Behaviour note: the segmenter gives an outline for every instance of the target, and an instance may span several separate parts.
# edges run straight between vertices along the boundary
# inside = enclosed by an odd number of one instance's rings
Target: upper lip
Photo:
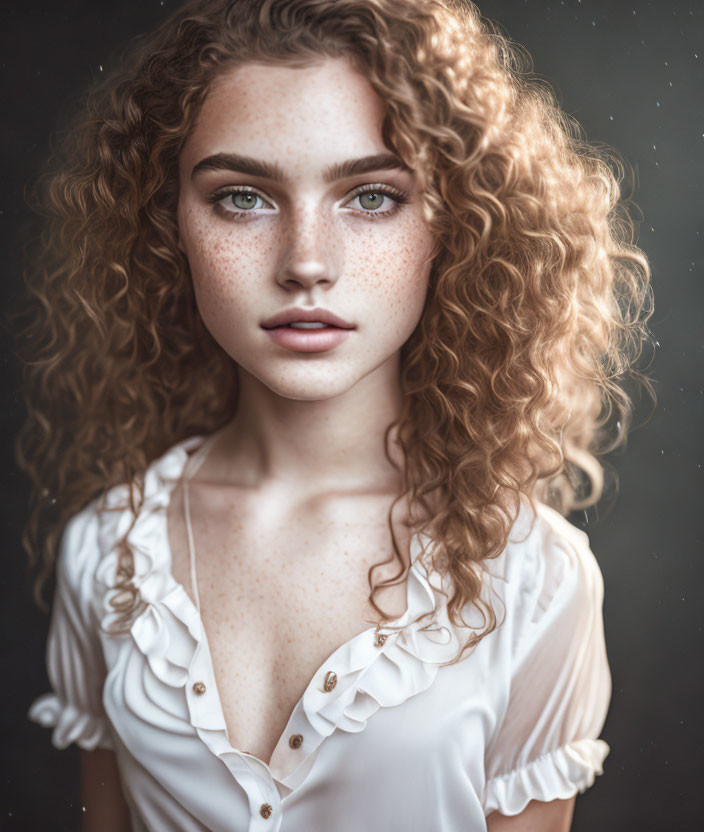
[[[319,308],[310,309],[296,308],[292,308],[281,312],[269,318],[262,323],[261,326],[268,329],[286,325],[293,322],[320,322],[342,328],[349,329],[355,328],[353,324],[351,324],[327,310]]]

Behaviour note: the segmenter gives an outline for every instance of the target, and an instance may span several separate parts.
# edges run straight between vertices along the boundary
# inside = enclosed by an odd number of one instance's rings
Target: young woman
[[[189,0],[137,46],[121,70],[93,91],[42,188],[48,231],[29,282],[35,301],[19,342],[27,367],[28,416],[17,455],[36,488],[24,544],[41,565],[36,594],[57,566],[47,661],[53,690],[32,703],[30,718],[52,727],[55,747],[81,746],[84,830],[463,830],[568,830],[576,794],[591,786],[610,748],[599,737],[611,695],[602,621],[603,580],[586,538],[564,516],[599,499],[603,483],[598,456],[624,440],[631,408],[622,381],[647,335],[648,267],[631,242],[615,175],[560,113],[546,90],[527,81],[507,44],[469,5],[443,0]]]

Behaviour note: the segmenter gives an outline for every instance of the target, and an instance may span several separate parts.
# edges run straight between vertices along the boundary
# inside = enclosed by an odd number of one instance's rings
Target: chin
[[[311,363],[304,362],[295,368],[288,367],[282,368],[279,373],[253,373],[256,379],[274,393],[286,399],[301,401],[323,401],[343,394],[353,387],[361,378],[356,374],[343,372],[339,366],[335,367],[331,365],[324,368],[314,368]]]

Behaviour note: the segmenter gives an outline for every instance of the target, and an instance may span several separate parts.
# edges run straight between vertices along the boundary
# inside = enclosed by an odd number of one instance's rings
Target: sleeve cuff
[[[540,756],[524,766],[502,775],[491,778],[486,785],[483,804],[485,816],[495,810],[506,816],[518,815],[531,800],[549,802],[558,799],[566,799],[584,791],[593,785],[596,776],[603,774],[603,762],[611,750],[607,743],[600,739],[582,739],[568,744]]]
[[[55,693],[48,693],[41,696],[32,703],[28,713],[29,719],[45,727],[53,727],[52,744],[59,749],[63,749],[74,743],[86,750],[94,750],[98,748],[115,750],[107,718],[103,715],[96,715],[79,710],[75,705],[62,701]]]

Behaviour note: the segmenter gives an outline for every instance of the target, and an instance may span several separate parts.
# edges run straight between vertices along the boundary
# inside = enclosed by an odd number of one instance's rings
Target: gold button
[[[335,671],[329,671],[326,675],[323,687],[324,691],[328,692],[334,689],[337,681],[337,677]]]
[[[265,803],[260,806],[260,815],[265,818],[269,818],[272,812],[272,808],[270,804]]]
[[[204,694],[206,690],[206,686],[202,681],[194,682],[192,689],[196,695],[200,695]]]
[[[295,749],[300,747],[303,741],[303,736],[300,734],[295,734],[290,737],[289,742],[290,747]]]

